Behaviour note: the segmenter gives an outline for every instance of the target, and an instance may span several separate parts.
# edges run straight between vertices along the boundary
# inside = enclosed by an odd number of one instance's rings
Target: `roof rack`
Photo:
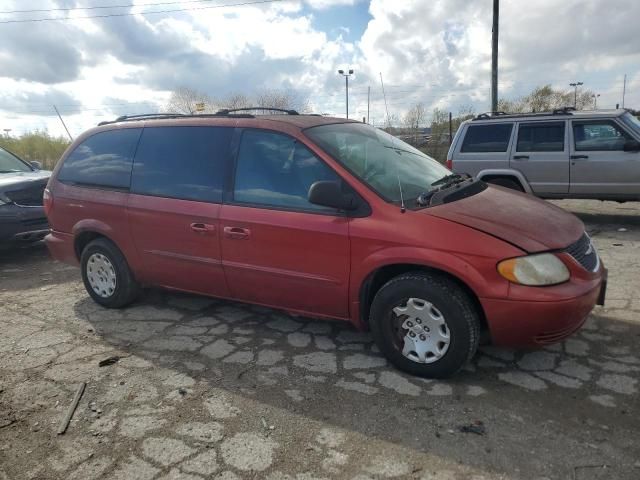
[[[154,113],[118,116],[115,120],[103,121],[97,125],[100,126],[121,122],[142,120],[149,119],[163,119],[186,118],[216,118],[230,116],[237,118],[253,118],[256,116],[246,113],[235,113],[238,112],[248,112],[257,110],[266,111],[282,112],[288,115],[299,115],[298,111],[291,109],[284,109],[269,107],[247,107],[249,108],[222,109],[213,114],[193,114],[171,113]]]
[[[243,112],[259,110],[262,111],[270,111],[286,113],[288,115],[299,115],[298,111],[291,109],[285,109],[270,107],[245,107],[247,108],[224,109],[218,110],[215,115],[227,115],[231,113],[238,112]]]
[[[567,106],[562,108],[556,109],[552,111],[540,112],[516,113],[494,112],[489,112],[480,114],[475,117],[472,121],[482,120],[486,120],[491,119],[497,117],[506,117],[510,118],[529,117],[551,116],[556,115],[572,115],[576,108]]]

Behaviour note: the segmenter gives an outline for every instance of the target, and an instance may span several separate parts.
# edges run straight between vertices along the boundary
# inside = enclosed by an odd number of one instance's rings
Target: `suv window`
[[[513,126],[513,123],[507,123],[503,124],[479,125],[472,125],[468,127],[464,141],[461,148],[461,152],[466,153],[504,152],[507,151]]]
[[[138,141],[141,131],[140,127],[130,129],[119,129],[100,132],[86,139],[74,149],[64,162],[58,174],[58,180],[77,184],[120,189],[129,189],[131,178],[132,156]]]
[[[234,129],[221,127],[145,127],[135,157],[131,186],[132,193],[197,201],[222,203],[222,188],[226,163],[229,157],[230,140]]]
[[[309,188],[315,181],[340,181],[338,175],[304,146],[292,137],[272,132],[256,130],[246,130],[242,136],[236,167],[234,194],[234,201],[240,203],[288,208],[296,210],[305,210],[335,212],[333,209],[309,203],[307,199]]]
[[[543,123],[520,124],[518,131],[517,152],[560,152],[564,151],[565,122],[547,122]]]
[[[591,121],[589,122],[573,122],[573,128],[575,151],[623,151],[625,143],[632,138],[612,121]]]

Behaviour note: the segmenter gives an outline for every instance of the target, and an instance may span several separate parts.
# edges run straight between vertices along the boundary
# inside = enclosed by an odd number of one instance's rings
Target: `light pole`
[[[5,136],[8,137],[9,137],[9,133],[13,130],[10,128],[4,128],[3,131],[5,132]]]
[[[577,90],[579,86],[583,85],[583,82],[576,82],[574,83],[570,83],[569,85],[573,87],[574,87],[574,108],[577,108]]]
[[[354,73],[354,69],[349,69],[347,74],[344,70],[341,69],[337,71],[339,74],[344,76],[345,78],[346,94],[346,117],[348,120],[349,116],[349,102],[348,87],[349,77]]]
[[[597,98],[600,97],[600,94],[593,94],[592,97],[594,100],[594,110],[597,110]]]

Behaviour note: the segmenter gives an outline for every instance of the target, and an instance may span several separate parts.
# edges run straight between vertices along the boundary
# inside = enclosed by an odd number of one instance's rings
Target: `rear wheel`
[[[517,191],[524,192],[522,185],[518,181],[508,178],[500,177],[492,178],[485,181],[491,184],[497,185]]]
[[[112,242],[104,238],[99,238],[89,243],[84,249],[81,256],[81,269],[83,281],[87,291],[94,301],[108,308],[121,308],[131,303],[139,295],[140,287],[134,278],[124,256]]]
[[[401,275],[391,280],[382,287],[375,296],[371,308],[370,324],[374,340],[386,358],[399,369],[418,376],[433,378],[446,378],[458,371],[476,352],[479,340],[480,324],[478,313],[469,296],[453,281],[441,275],[418,272]]]

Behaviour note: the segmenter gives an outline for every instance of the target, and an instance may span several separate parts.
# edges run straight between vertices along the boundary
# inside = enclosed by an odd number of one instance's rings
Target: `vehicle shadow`
[[[79,279],[78,269],[52,260],[44,242],[40,241],[35,243],[16,246],[0,249],[0,278],[2,282],[2,289],[6,291],[18,291],[38,287],[45,288]]]
[[[397,371],[381,357],[369,334],[355,331],[349,324],[293,316],[266,308],[151,290],[138,302],[125,310],[105,310],[86,298],[73,306],[78,318],[86,318],[99,338],[153,365],[152,369],[169,369],[196,382],[302,416],[419,451],[501,473],[515,473],[513,459],[518,458],[518,468],[530,478],[594,459],[593,444],[603,437],[602,425],[606,426],[607,449],[598,449],[598,462],[620,462],[620,450],[627,447],[628,460],[638,453],[637,445],[629,449],[628,442],[640,428],[640,406],[637,401],[640,361],[635,347],[640,337],[640,325],[621,321],[600,308],[592,315],[579,333],[562,344],[529,353],[485,346],[454,378],[443,381],[416,378]],[[464,433],[468,424],[483,426],[480,434]]]

